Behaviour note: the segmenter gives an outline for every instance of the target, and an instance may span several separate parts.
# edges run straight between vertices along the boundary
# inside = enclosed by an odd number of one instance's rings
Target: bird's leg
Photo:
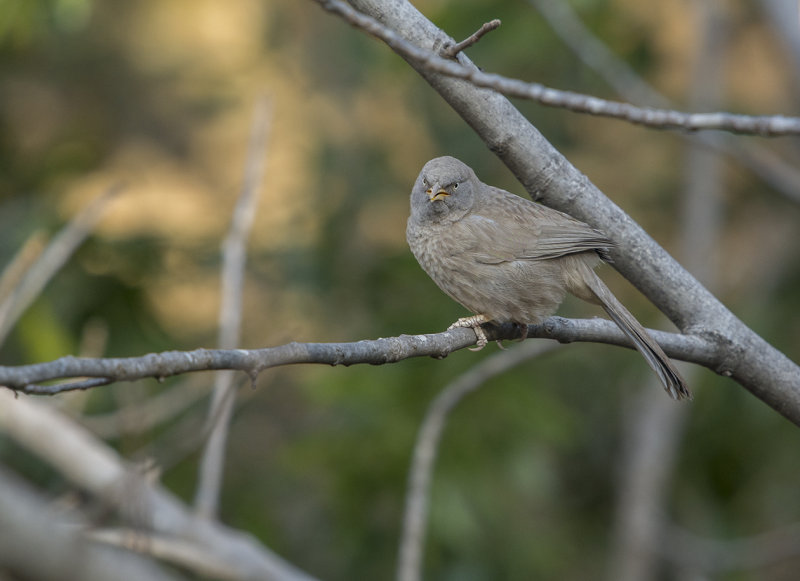
[[[447,328],[450,330],[456,328],[471,328],[475,332],[477,339],[476,347],[469,349],[473,351],[479,351],[485,347],[488,342],[488,339],[481,325],[490,321],[485,315],[475,315],[473,316],[460,318]]]

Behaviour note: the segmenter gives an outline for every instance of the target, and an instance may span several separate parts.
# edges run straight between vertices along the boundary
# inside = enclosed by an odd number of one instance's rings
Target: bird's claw
[[[488,343],[488,339],[484,330],[481,325],[489,321],[485,315],[475,315],[473,316],[460,318],[448,327],[448,331],[457,328],[472,328],[476,335],[477,339],[476,347],[468,348],[472,351],[481,351]]]

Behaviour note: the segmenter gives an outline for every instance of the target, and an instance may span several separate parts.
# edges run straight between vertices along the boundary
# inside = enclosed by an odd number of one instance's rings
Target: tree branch
[[[568,2],[553,2],[549,0],[529,0],[566,46],[572,50],[584,64],[594,70],[623,98],[635,104],[654,106],[664,109],[674,107],[670,100],[638,76],[631,67],[616,55],[581,22]],[[723,152],[795,203],[800,202],[800,172],[794,165],[785,162],[775,153],[756,142],[737,139],[735,135],[697,133],[687,133],[682,136],[694,143],[700,143],[713,150]]]
[[[265,579],[280,581],[313,581],[312,577],[287,562],[249,535],[209,520],[199,518],[187,509],[177,497],[121,459],[118,453],[51,406],[29,398],[15,399],[9,392],[0,391],[0,432],[8,435],[24,448],[51,466],[76,486],[90,494],[142,532],[142,540],[146,542],[148,532],[153,532],[175,539],[190,539],[194,546],[203,550],[208,560],[237,572],[235,578],[240,580]],[[19,530],[15,527],[5,525],[7,512],[4,508],[0,513],[0,544]],[[40,540],[29,540],[25,545],[40,548]],[[71,557],[76,554],[72,545]],[[106,574],[105,579],[116,577]],[[51,578],[63,579],[63,575]],[[5,491],[0,490],[0,499]]]
[[[40,230],[32,233],[15,255],[4,268],[0,276],[0,312],[8,310],[6,302],[14,293],[16,289],[44,250],[47,238],[44,232]]]
[[[473,129],[496,155],[509,167],[532,197],[580,219],[605,232],[616,244],[614,267],[636,286],[685,333],[692,335],[713,352],[714,361],[703,364],[731,377],[796,424],[800,426],[800,368],[746,326],[670,256],[637,224],[562,156],[502,94],[473,85],[471,79],[482,74],[462,52],[458,56],[458,64],[429,54],[452,40],[405,0],[349,0],[361,13],[337,1],[316,0],[330,9],[342,14],[372,34],[377,34],[411,64],[417,71]],[[468,79],[454,78],[451,72]],[[409,43],[416,48],[407,52]],[[443,75],[445,67],[454,67]]]
[[[770,136],[800,135],[800,118],[784,116],[756,116],[738,115],[725,112],[686,113],[673,110],[639,107],[626,103],[610,101],[578,93],[553,89],[538,83],[530,83],[496,74],[483,72],[461,57],[458,62],[437,55],[436,47],[422,48],[399,35],[390,27],[384,26],[377,20],[352,8],[340,0],[315,0],[327,10],[338,15],[354,26],[362,29],[383,41],[417,68],[423,66],[428,71],[468,81],[476,87],[492,89],[507,96],[536,101],[542,105],[567,109],[576,112],[619,119],[653,128],[693,131],[704,130],[721,130],[736,133]],[[439,31],[438,46],[449,46],[455,41]],[[393,9],[383,12],[383,6],[375,6],[375,17],[391,15]],[[362,1],[353,0],[353,4],[360,8],[374,4],[374,0]]]
[[[80,423],[102,439],[118,438],[122,436],[140,435],[153,430],[161,425],[169,423],[173,426],[177,417],[210,392],[205,383],[201,384],[197,381],[183,381],[169,388],[161,390],[147,398],[106,413],[80,416]],[[200,379],[197,375],[193,379]],[[165,465],[162,459],[161,466]]]
[[[692,408],[688,406],[672,406],[651,389],[643,392],[627,407],[620,476],[616,487],[616,547],[612,555],[609,579],[615,581],[653,581],[659,577],[660,569],[659,549],[665,535],[665,520],[668,513],[670,486]],[[721,157],[692,139],[687,145],[684,164],[685,186],[681,192],[681,218],[679,222],[679,252],[685,266],[707,285],[715,286],[715,273],[705,260],[719,249],[723,188]],[[721,13],[714,2],[698,2],[691,7],[689,20],[697,27],[696,35],[701,41],[696,45],[688,101],[696,106],[714,106],[719,102],[724,84],[724,50],[728,35],[728,23],[720,21]],[[684,376],[689,383],[698,376],[698,368],[687,369]],[[720,134],[706,136],[711,141],[719,141]]]
[[[120,547],[186,568],[205,578],[221,581],[237,581],[243,578],[241,573],[230,563],[220,559],[219,555],[210,554],[205,547],[201,546],[189,539],[177,538],[166,535],[147,533],[138,530],[126,529],[102,529],[89,531],[88,536],[91,540],[111,546]]]
[[[452,352],[476,344],[475,332],[470,329],[454,329],[442,333],[422,335],[406,335],[347,343],[291,343],[275,347],[251,350],[198,349],[193,351],[170,351],[126,358],[82,358],[67,356],[50,362],[19,366],[0,366],[0,384],[18,392],[34,395],[49,395],[91,387],[85,383],[92,380],[66,381],[80,378],[94,378],[104,384],[150,378],[160,379],[189,372],[220,370],[244,371],[254,383],[259,373],[269,368],[294,364],[313,364],[346,365],[363,364],[380,365],[420,356],[443,358]],[[528,338],[547,338],[563,343],[578,342],[596,342],[633,348],[629,341],[614,323],[605,319],[569,319],[551,316],[541,324],[528,326]],[[671,357],[713,367],[718,360],[715,344],[701,338],[652,330],[651,334]],[[488,338],[511,340],[519,337],[518,331],[511,325],[486,328]],[[727,374],[727,368],[714,369],[723,375]],[[53,385],[42,385],[52,380],[63,381]]]
[[[501,22],[498,18],[483,24],[480,29],[462,41],[457,43],[442,50],[441,56],[445,58],[453,58],[460,52],[475,44],[487,33],[497,29],[501,26]]]
[[[490,379],[524,362],[548,351],[553,345],[528,343],[512,350],[501,351],[485,359],[447,385],[430,404],[418,432],[409,473],[396,577],[398,581],[419,581],[422,577],[421,573],[432,475],[441,438],[448,415],[462,399],[485,384]]]
[[[108,204],[123,189],[119,184],[107,190],[78,213],[54,238],[24,275],[19,282],[0,305],[0,345],[4,342],[8,333],[22,314],[38,295],[54,275],[66,262],[86,238],[102,215]]]
[[[74,514],[65,515],[54,509],[51,499],[41,497],[6,470],[0,467],[0,558],[3,579],[35,579],[43,581],[60,581],[64,579],[80,579],[84,581],[106,581],[110,579],[121,581],[132,581],[144,579],[155,581],[177,581],[184,578],[162,568],[157,564],[132,553],[91,542],[83,533],[90,523]]]
[[[551,2],[547,0],[527,0],[547,22],[562,42],[588,67],[595,71],[623,98],[634,103],[647,104],[664,109],[672,107],[670,101],[642,79],[625,61],[619,58],[599,39],[583,23],[577,16],[569,3],[559,2]]]
[[[271,104],[265,97],[255,107],[241,193],[235,207],[228,234],[223,244],[223,260],[221,280],[222,294],[220,313],[219,348],[231,349],[239,345],[242,314],[242,304],[247,240],[253,221],[263,178],[266,152],[271,121]],[[216,376],[209,416],[210,433],[200,462],[200,475],[194,503],[199,514],[209,518],[216,516],[221,489],[228,429],[233,411],[236,386],[231,372],[220,372]]]
[[[800,523],[793,523],[771,531],[742,538],[721,540],[699,536],[684,528],[674,525],[668,528],[654,549],[660,553],[682,571],[690,571],[700,578],[722,577],[719,573],[756,571],[755,575],[763,574],[765,568],[789,561],[795,562],[800,553]]]

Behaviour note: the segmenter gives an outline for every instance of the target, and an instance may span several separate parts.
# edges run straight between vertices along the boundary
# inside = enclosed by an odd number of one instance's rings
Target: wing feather
[[[595,251],[605,260],[609,260],[608,252],[614,245],[603,233],[566,214],[527,200],[498,188],[486,186],[490,191],[488,195],[478,198],[483,202],[461,221],[460,227],[466,228],[469,232],[467,239],[474,240],[474,245],[469,251],[477,261],[486,264],[498,264],[504,262],[553,259],[577,253]],[[496,204],[497,196],[504,198],[503,204]]]

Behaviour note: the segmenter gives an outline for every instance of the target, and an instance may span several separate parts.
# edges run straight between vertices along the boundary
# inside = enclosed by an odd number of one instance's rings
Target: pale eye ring
[[[453,186],[455,190],[456,189],[457,189],[459,185],[459,184],[457,181],[456,184],[455,182]]]

